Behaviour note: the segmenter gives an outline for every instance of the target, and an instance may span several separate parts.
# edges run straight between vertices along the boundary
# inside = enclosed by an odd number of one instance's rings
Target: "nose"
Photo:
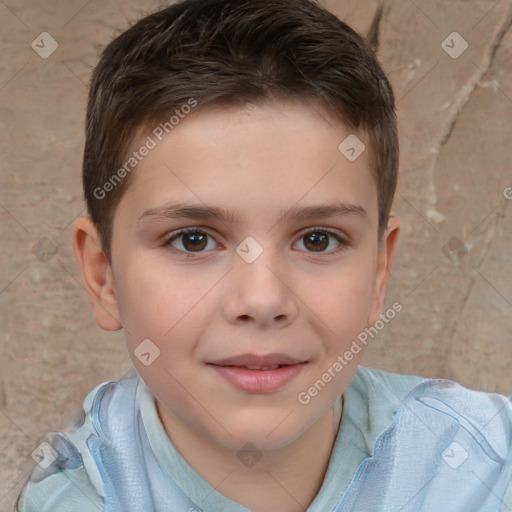
[[[224,304],[224,313],[228,321],[233,324],[251,323],[259,327],[277,327],[281,328],[293,322],[297,316],[299,299],[293,289],[294,285],[291,273],[285,262],[269,249],[265,249],[254,261],[250,262],[237,254],[234,255],[234,268],[229,274],[229,283]]]

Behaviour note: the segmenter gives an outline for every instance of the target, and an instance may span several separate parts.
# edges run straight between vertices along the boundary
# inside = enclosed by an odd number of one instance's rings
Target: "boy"
[[[93,75],[89,99],[83,178],[89,217],[74,222],[73,244],[98,325],[107,330],[122,329],[138,375],[98,386],[86,397],[84,423],[66,435],[54,432],[19,501],[18,511],[257,511],[511,511],[512,409],[507,397],[468,390],[452,382],[393,374],[357,367],[367,342],[366,332],[401,311],[398,302],[384,312],[384,294],[399,230],[399,220],[389,215],[397,178],[398,152],[393,92],[375,57],[362,38],[335,17],[309,0],[186,0],[141,20],[107,47]]]

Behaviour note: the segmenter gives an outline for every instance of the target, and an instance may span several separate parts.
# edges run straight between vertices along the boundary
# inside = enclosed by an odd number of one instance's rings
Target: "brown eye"
[[[181,230],[177,232],[170,238],[166,241],[165,245],[170,246],[182,252],[203,252],[206,248],[208,244],[209,235],[203,231],[195,229],[191,230]]]
[[[324,251],[329,245],[329,236],[318,232],[313,232],[304,236],[305,243],[304,244],[307,248],[313,251],[318,252]]]
[[[299,244],[302,243],[305,251],[308,252],[329,255],[334,254],[345,248],[348,244],[341,236],[331,230],[318,228],[318,229],[311,230],[303,235],[299,240]],[[329,248],[333,240],[335,241],[334,247]]]
[[[187,233],[182,236],[182,242],[184,247],[188,250],[194,251],[195,250],[202,250],[206,247],[207,243],[207,235],[199,233]]]

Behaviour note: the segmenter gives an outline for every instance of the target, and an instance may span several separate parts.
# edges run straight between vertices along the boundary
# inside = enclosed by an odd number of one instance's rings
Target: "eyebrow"
[[[229,223],[236,223],[240,221],[240,216],[235,210],[201,204],[167,203],[167,204],[145,210],[139,218],[137,222],[145,221],[146,219],[160,221],[172,219],[219,220]],[[355,204],[340,202],[326,204],[307,206],[294,206],[287,210],[281,210],[278,222],[295,220],[298,221],[303,220],[325,218],[355,214],[361,217],[367,217],[367,212],[362,206]]]

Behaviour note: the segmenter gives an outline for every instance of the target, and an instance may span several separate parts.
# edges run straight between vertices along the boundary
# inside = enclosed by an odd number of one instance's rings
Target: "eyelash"
[[[323,252],[305,251],[310,254],[314,254],[328,257],[336,254],[346,249],[349,244],[347,240],[342,237],[334,231],[328,228],[319,227],[315,227],[309,229],[301,234],[298,239],[299,240],[311,233],[324,233],[329,235],[336,239],[336,240],[340,245],[335,249],[328,252]],[[199,251],[195,252],[191,251],[184,251],[180,249],[177,249],[171,246],[172,242],[184,235],[192,233],[199,233],[204,234],[213,239],[213,238],[208,232],[196,227],[189,228],[184,228],[174,232],[164,241],[163,246],[177,252],[186,254],[189,258],[209,251]]]

